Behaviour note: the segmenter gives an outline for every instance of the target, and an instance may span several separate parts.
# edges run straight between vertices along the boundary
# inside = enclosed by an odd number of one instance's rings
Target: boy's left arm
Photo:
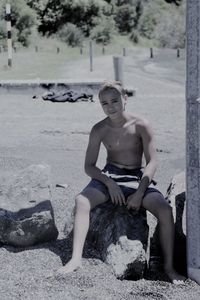
[[[141,137],[143,145],[143,150],[146,162],[146,166],[144,169],[143,175],[141,181],[137,190],[134,194],[129,196],[127,200],[128,200],[127,209],[131,208],[137,211],[138,211],[142,203],[142,200],[145,192],[152,180],[155,172],[157,163],[156,162],[156,150],[154,146],[154,138],[153,131],[150,125],[147,121],[143,121],[139,123],[141,124],[136,125],[136,130],[140,137]]]

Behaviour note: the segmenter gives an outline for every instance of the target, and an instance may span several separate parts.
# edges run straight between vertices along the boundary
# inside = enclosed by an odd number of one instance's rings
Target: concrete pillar
[[[114,56],[113,59],[114,73],[114,77],[116,81],[120,81],[122,84],[122,85],[124,84],[123,67],[123,58],[119,56]]]
[[[200,24],[200,0],[187,0],[187,77],[186,96],[187,100],[186,109],[186,194],[187,214],[186,212],[187,220],[187,262],[188,276],[200,284],[200,30],[199,32]]]

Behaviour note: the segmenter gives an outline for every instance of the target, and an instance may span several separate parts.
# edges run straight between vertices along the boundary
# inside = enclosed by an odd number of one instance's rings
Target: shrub
[[[134,7],[130,5],[126,4],[118,7],[117,6],[116,13],[116,14],[114,18],[117,26],[119,30],[119,32],[126,32],[126,33],[131,31],[135,24],[136,12]]]
[[[186,37],[185,20],[185,10],[184,5],[180,8],[176,10],[172,9],[169,11],[162,12],[160,16],[159,22],[156,26],[154,32],[154,36],[159,42],[161,47],[176,48],[184,48],[185,46]]]
[[[33,27],[37,24],[36,14],[34,10],[27,6],[26,2],[23,0],[14,1],[16,0],[10,0],[9,2],[11,5],[11,15],[12,33],[14,33],[12,36],[14,41],[15,39],[18,41],[24,46],[28,46],[29,44],[29,39],[31,35]],[[5,5],[7,1],[3,0],[2,6],[0,8],[0,16],[3,20],[5,16]]]
[[[105,45],[108,44],[109,44],[112,39],[112,37],[115,32],[115,24],[114,20],[110,17],[107,17],[103,16],[100,18],[96,18],[94,21],[95,24],[96,22],[96,26],[91,30],[91,38],[95,40],[97,43],[101,43]]]
[[[136,44],[139,43],[139,34],[137,30],[132,30],[131,34],[129,35],[129,39],[134,43]]]
[[[82,31],[75,25],[71,23],[68,23],[65,25],[59,30],[58,35],[60,39],[64,42],[65,42],[70,46],[74,47],[78,46],[82,46],[83,41],[84,37]]]
[[[163,11],[168,11],[170,6],[167,3],[162,0],[155,0],[153,1],[149,1],[144,7],[143,13],[139,21],[138,26],[138,30],[141,35],[149,39],[152,39],[154,34],[154,30],[156,26],[159,22],[160,16],[161,15]]]
[[[4,21],[0,21],[0,41],[6,38],[6,25]]]

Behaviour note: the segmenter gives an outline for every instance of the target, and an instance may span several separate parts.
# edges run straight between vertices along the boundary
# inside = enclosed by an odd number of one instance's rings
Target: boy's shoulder
[[[97,131],[102,129],[106,126],[107,122],[107,119],[109,118],[103,118],[105,119],[101,120],[95,124],[93,125],[92,130],[97,130]]]
[[[102,120],[101,120],[95,124],[93,126],[91,130],[91,134],[94,135],[102,135],[105,131],[106,126],[107,122],[107,118],[106,118]]]
[[[146,134],[151,135],[153,134],[152,127],[149,121],[145,118],[140,116],[135,116],[137,115],[130,114],[128,123],[130,124],[134,124],[136,130],[136,134],[139,136],[146,135]]]
[[[151,126],[149,121],[146,118],[139,116],[131,114],[129,114],[128,121],[135,124],[135,126],[140,127],[147,127]]]

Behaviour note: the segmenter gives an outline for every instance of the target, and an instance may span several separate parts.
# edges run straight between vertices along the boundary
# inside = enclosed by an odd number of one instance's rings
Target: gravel
[[[132,299],[143,300],[150,299],[197,300],[200,296],[200,289],[198,284],[188,279],[184,285],[176,286],[168,282],[164,274],[160,274],[137,281],[125,280],[121,281],[116,279],[111,268],[100,260],[89,257],[83,259],[83,268],[62,278],[56,278],[54,272],[69,260],[71,253],[71,241],[66,239],[64,232],[64,227],[67,222],[67,230],[70,231],[73,219],[74,196],[88,183],[88,177],[84,174],[83,165],[84,157],[88,139],[88,134],[93,124],[104,117],[95,94],[95,102],[61,103],[43,102],[39,94],[39,99],[32,99],[33,95],[21,94],[16,95],[11,92],[7,94],[0,94],[0,125],[1,131],[0,162],[1,172],[14,172],[31,164],[48,163],[52,169],[52,182],[54,186],[52,194],[52,203],[54,208],[56,223],[59,230],[59,236],[57,241],[43,244],[29,248],[15,248],[1,245],[0,250],[1,269],[0,276],[0,300],[23,299],[37,300],[48,299],[64,299],[111,300]],[[162,64],[162,60],[149,60],[145,49],[136,51],[134,58],[131,52],[125,59],[125,81],[127,85],[137,89],[136,97],[129,98],[128,109],[146,117],[152,122],[155,134],[158,152],[159,166],[155,178],[158,182],[158,187],[165,194],[167,188],[173,175],[185,169],[185,106],[183,60]],[[66,80],[70,76],[77,79],[95,77],[100,80],[106,75],[108,79],[113,78],[112,67],[112,56],[96,58],[94,66],[96,70],[93,74],[89,73],[86,60],[75,62],[63,66],[62,72],[66,72]],[[101,148],[98,164],[101,168],[104,164],[105,151]],[[149,214],[148,219],[152,234],[156,219]],[[56,184],[67,184],[67,188],[55,187]],[[106,66],[103,71],[102,65]]]

